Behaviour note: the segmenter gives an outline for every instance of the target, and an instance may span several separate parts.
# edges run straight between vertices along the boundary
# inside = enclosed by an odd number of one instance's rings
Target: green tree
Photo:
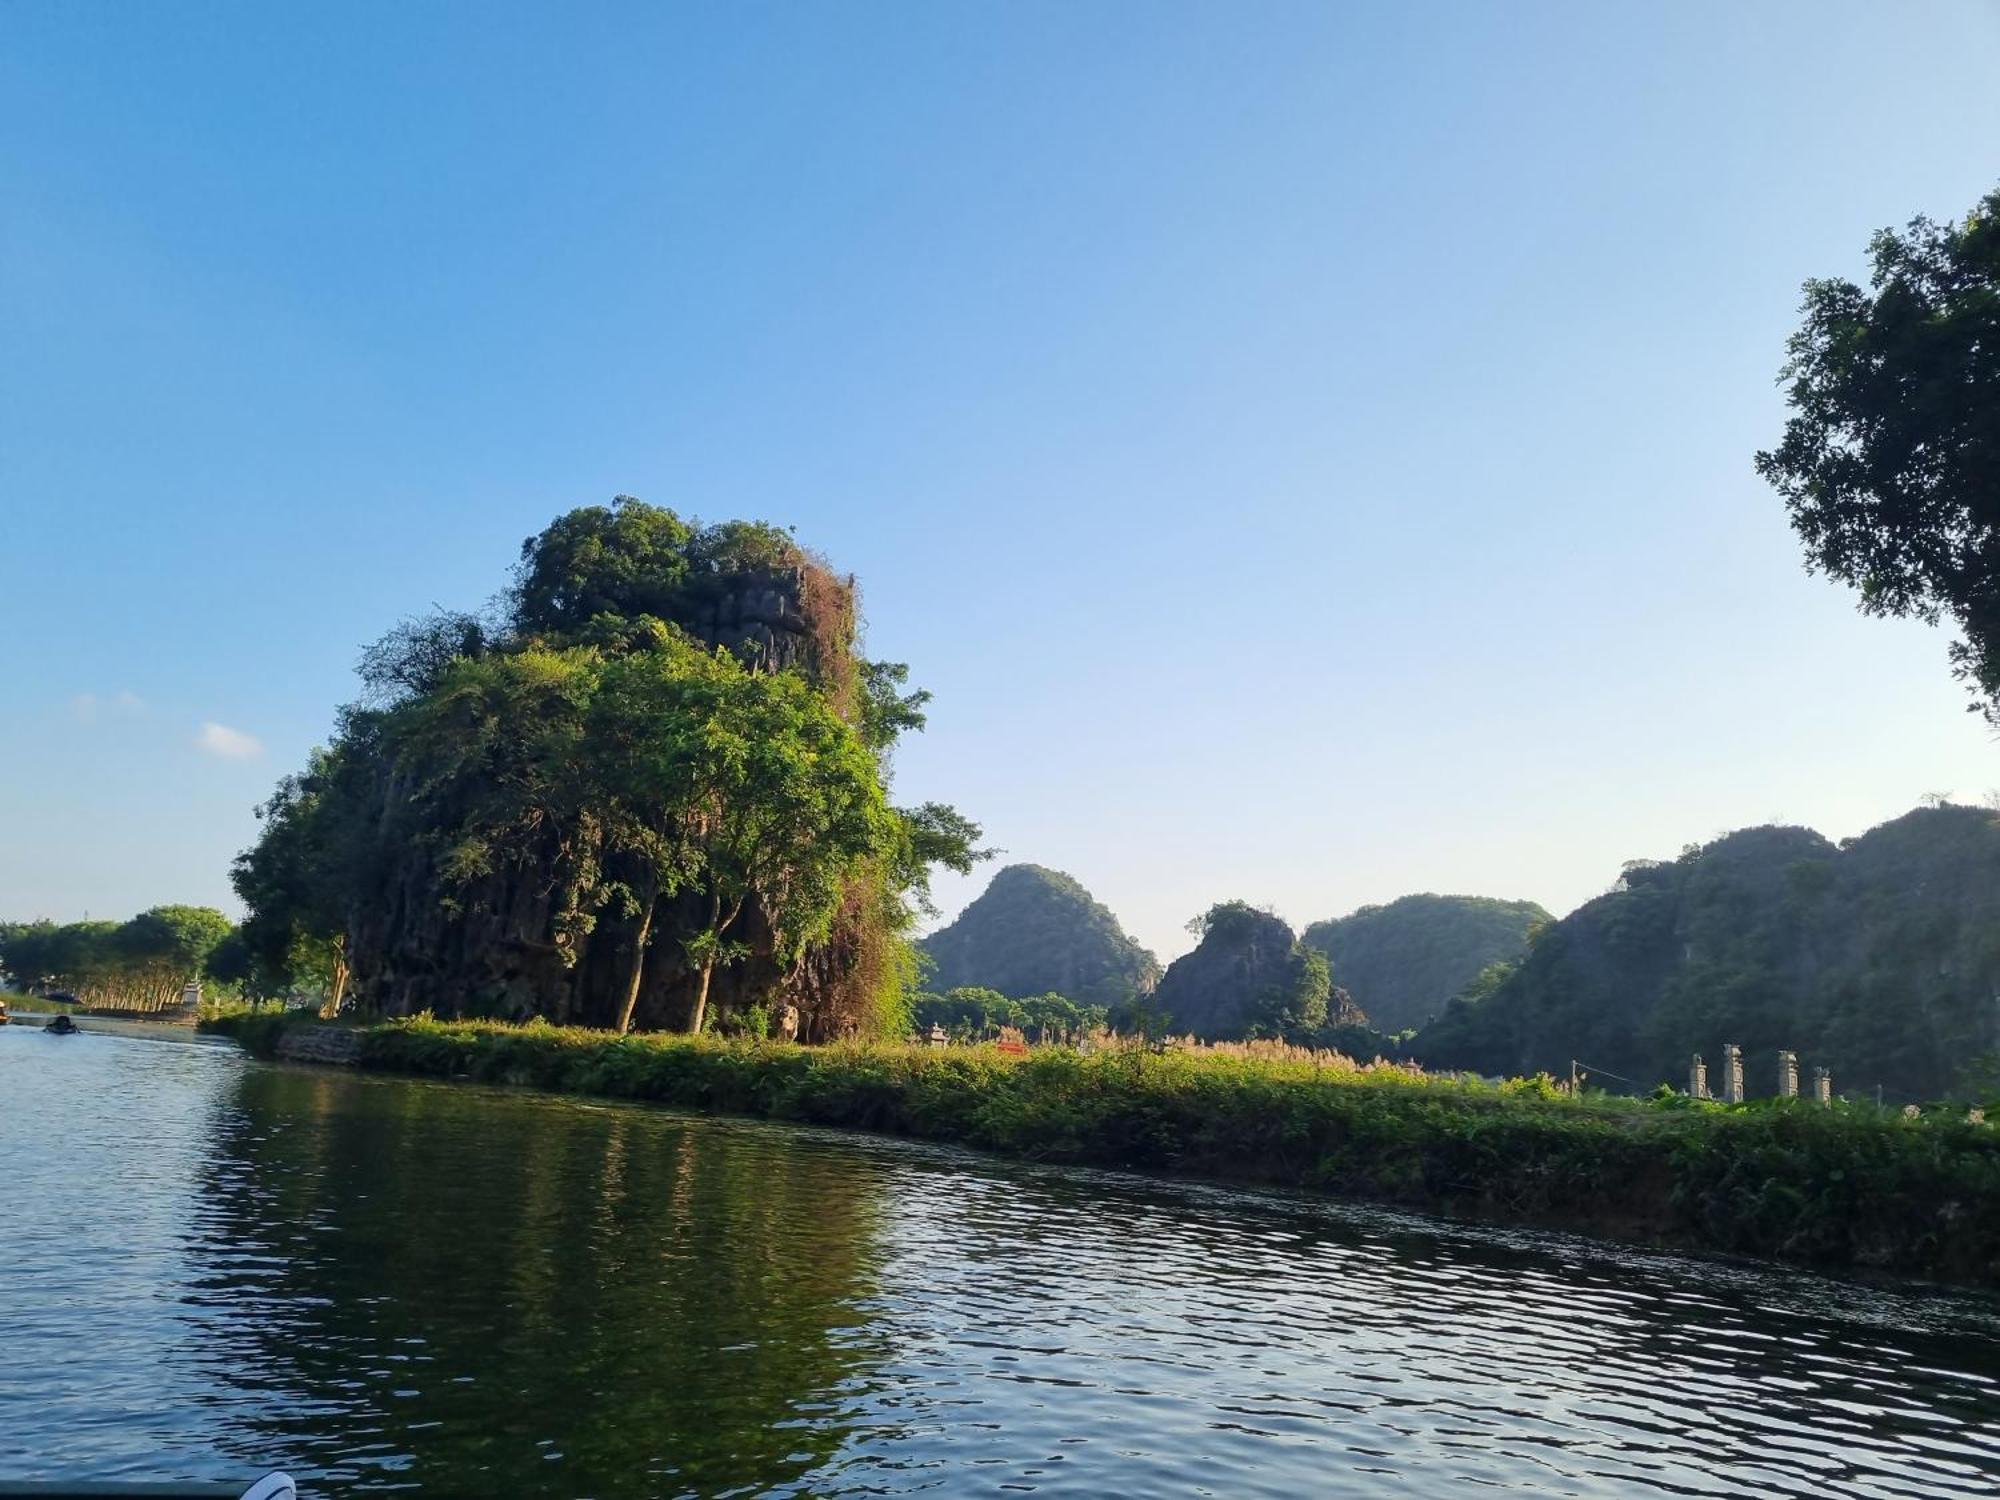
[[[171,1003],[188,983],[199,980],[209,955],[234,929],[226,915],[212,908],[168,904],[146,910],[119,927],[111,942],[124,985],[135,997],[156,1008]]]
[[[488,625],[477,616],[453,611],[438,611],[420,618],[405,620],[364,652],[357,671],[376,701],[391,702],[434,692],[456,661],[483,655],[488,645]]]
[[[733,932],[753,896],[782,963],[796,963],[810,943],[827,938],[849,882],[867,861],[893,853],[903,829],[883,798],[876,762],[853,728],[799,676],[752,673],[727,654],[682,649],[625,657],[607,664],[590,731],[590,753],[621,811],[614,822],[644,827],[648,881],[641,910],[642,933],[658,896],[689,884],[699,890],[703,914],[683,945],[697,980],[687,1029],[701,1031],[715,969],[745,952]],[[637,984],[636,974],[619,1026],[629,1028]]]
[[[108,996],[116,981],[119,966],[116,939],[120,924],[101,920],[62,924],[51,931],[41,960],[45,971],[44,988],[51,990],[66,990],[84,997]]]
[[[1802,325],[1792,337],[1782,374],[1792,412],[1778,447],[1756,455],[1757,471],[1781,493],[1811,566],[1859,589],[1866,613],[1954,621],[1963,637],[1951,647],[1954,667],[1990,720],[2000,725],[2000,190],[1994,191],[1958,224],[1915,218],[1904,231],[1883,230],[1872,239],[1870,290],[1840,278],[1806,282]]]
[[[690,548],[697,530],[672,511],[620,495],[610,507],[596,506],[571,510],[524,544],[513,593],[514,627],[527,634],[578,632],[598,616],[673,618],[690,572]]]
[[[1278,1038],[1296,1038],[1319,1030],[1328,1024],[1331,987],[1330,969],[1324,953],[1299,946],[1289,954],[1282,970],[1259,996],[1252,1013],[1250,1034]]]
[[[293,982],[295,969],[289,965],[282,971],[274,973],[266,969],[252,941],[239,925],[211,950],[204,963],[204,975],[217,986],[239,996],[257,1010],[267,1001],[283,999]]]
[[[30,991],[47,983],[51,976],[49,961],[55,924],[45,919],[33,922],[11,922],[0,924],[0,972],[10,984],[24,991]]]
[[[340,1011],[349,978],[348,922],[354,891],[363,884],[359,872],[367,830],[356,786],[358,763],[368,760],[380,720],[376,715],[352,714],[345,721],[346,734],[333,750],[315,750],[305,772],[285,777],[257,812],[263,826],[258,842],[238,857],[231,869],[231,884],[250,912],[242,928],[259,972],[276,988],[287,989],[315,972],[323,981],[323,1008],[329,1016]]]

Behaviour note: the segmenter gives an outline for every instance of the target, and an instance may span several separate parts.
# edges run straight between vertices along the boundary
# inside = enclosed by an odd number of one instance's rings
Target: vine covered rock
[[[1196,948],[1170,965],[1153,998],[1170,1030],[1210,1040],[1268,1037],[1309,1039],[1331,1027],[1361,1027],[1368,1020],[1351,998],[1331,985],[1325,956],[1300,945],[1288,923],[1241,901],[1218,904],[1192,924],[1202,939]]]
[[[899,733],[922,726],[926,693],[904,691],[906,668],[859,656],[854,587],[774,526],[740,522],[704,527],[624,497],[613,505],[571,511],[528,542],[499,618],[442,614],[402,624],[362,659],[368,698],[342,712],[337,738],[263,808],[264,835],[234,871],[256,962],[275,972],[317,958],[330,969],[329,1009],[549,1020],[626,1028],[767,1030],[777,1015],[806,1040],[896,1026],[909,972],[904,934],[926,899],[932,865],[970,870],[978,828],[944,805],[896,810],[886,800],[886,759]]]

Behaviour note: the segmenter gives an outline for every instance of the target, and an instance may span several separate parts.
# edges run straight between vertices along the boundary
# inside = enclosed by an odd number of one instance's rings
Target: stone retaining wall
[[[361,1035],[356,1031],[335,1027],[295,1026],[284,1031],[277,1044],[277,1055],[281,1060],[322,1064],[351,1065],[358,1063],[361,1051]]]

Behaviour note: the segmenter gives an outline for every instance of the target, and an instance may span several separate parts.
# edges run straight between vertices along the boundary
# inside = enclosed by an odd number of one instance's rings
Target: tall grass
[[[820,1047],[514,1025],[406,1020],[362,1029],[361,1065],[370,1069],[652,1101],[692,1109],[835,1125],[963,1144],[1016,1156],[1282,1184],[1507,1222],[1565,1227],[1658,1243],[2000,1284],[2000,1135],[1959,1115],[1908,1120],[1870,1106],[1777,1101],[1736,1108],[1564,1094],[1542,1079],[1494,1084],[1275,1045],[1171,1049],[1037,1050],[1018,1058],[991,1048],[860,1044]],[[255,1050],[271,1051],[288,1018],[266,1016],[222,1023]]]

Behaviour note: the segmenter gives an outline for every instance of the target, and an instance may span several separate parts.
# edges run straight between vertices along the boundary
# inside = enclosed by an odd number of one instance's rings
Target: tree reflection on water
[[[849,1400],[881,1353],[867,1311],[880,1261],[883,1182],[875,1165],[796,1148],[782,1133],[497,1091],[316,1072],[252,1068],[218,1116],[187,1251],[192,1267],[184,1307],[204,1335],[175,1345],[200,1366],[202,1400],[224,1403],[229,1445],[250,1465],[281,1460],[357,1488],[419,1486],[441,1492],[632,1494],[770,1487],[808,1471],[841,1446]]]

